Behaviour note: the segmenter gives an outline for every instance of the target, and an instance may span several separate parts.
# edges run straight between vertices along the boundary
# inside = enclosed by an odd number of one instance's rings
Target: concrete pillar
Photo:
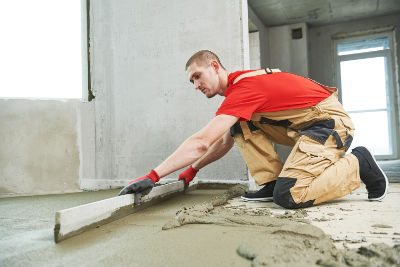
[[[259,37],[260,55],[260,66],[261,68],[265,68],[269,67],[269,57],[270,59],[269,52],[270,54],[269,42],[268,29],[258,17],[250,6],[248,8],[248,15],[250,20],[256,25],[258,32]]]
[[[253,33],[249,33],[249,37],[250,55],[250,69],[260,69],[261,67],[260,47],[260,36],[259,32],[251,32]]]
[[[295,24],[282,26],[272,27],[269,28],[270,60],[270,66],[278,68],[285,72],[288,72],[302,76],[308,77],[308,61],[307,38],[307,26],[304,22],[299,24]],[[296,29],[301,29],[302,37],[298,39],[292,38],[292,30]]]

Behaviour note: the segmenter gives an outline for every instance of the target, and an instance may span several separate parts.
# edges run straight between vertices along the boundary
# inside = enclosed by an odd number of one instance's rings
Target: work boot
[[[248,201],[263,202],[273,201],[273,193],[276,180],[275,181],[269,182],[265,184],[263,188],[258,191],[254,193],[249,193],[242,196],[241,195],[241,199],[244,201]]]
[[[353,149],[351,153],[357,157],[359,163],[359,167],[360,177],[363,182],[366,186],[368,193],[368,199],[372,201],[379,201],[384,199],[387,193],[389,185],[387,176],[385,174],[379,166],[374,158],[367,148],[361,146]]]

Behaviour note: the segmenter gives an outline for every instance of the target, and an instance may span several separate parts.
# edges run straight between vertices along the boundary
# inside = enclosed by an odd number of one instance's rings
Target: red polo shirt
[[[330,96],[330,92],[323,88],[318,84],[306,78],[293,74],[282,72],[261,75],[243,78],[233,85],[235,78],[242,74],[251,71],[239,71],[229,74],[228,79],[228,86],[225,93],[225,99],[217,111],[215,115],[225,114],[240,117],[240,120],[250,120],[253,113],[270,112],[303,108],[313,106]]]

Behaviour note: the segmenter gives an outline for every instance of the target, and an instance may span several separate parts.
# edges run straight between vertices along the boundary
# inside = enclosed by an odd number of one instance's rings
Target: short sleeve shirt
[[[239,117],[241,121],[246,120],[250,120],[253,114],[258,113],[278,111],[303,108],[313,106],[330,96],[332,94],[318,84],[309,79],[293,74],[282,72],[254,76],[243,78],[233,85],[233,81],[241,74],[252,71],[239,71],[229,74],[228,79],[228,86],[225,93],[225,99],[217,111],[216,115],[224,114]]]

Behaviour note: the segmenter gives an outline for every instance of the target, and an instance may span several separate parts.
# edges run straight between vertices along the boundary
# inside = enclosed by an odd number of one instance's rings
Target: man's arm
[[[205,154],[199,159],[194,163],[191,166],[197,170],[199,170],[209,164],[221,158],[232,148],[234,144],[234,140],[232,136],[230,135],[230,131],[228,130],[220,139],[215,142],[207,152],[206,154]]]
[[[118,193],[122,195],[135,193],[148,194],[152,189],[154,185],[160,178],[165,176],[194,162],[202,157],[204,157],[198,162],[205,165],[223,156],[231,148],[225,144],[222,137],[238,119],[238,117],[227,115],[218,115],[201,130],[184,141],[180,147],[159,166],[144,176],[133,180]],[[209,150],[211,150],[208,155],[204,156]],[[220,149],[225,146],[226,151]],[[190,182],[185,182],[186,186]],[[216,155],[212,156],[215,151]]]
[[[180,147],[160,165],[154,169],[160,178],[189,165],[202,157],[199,163],[206,163],[204,166],[209,163],[216,160],[224,155],[231,148],[233,144],[222,154],[223,151],[219,151],[221,152],[220,156],[213,159],[211,150],[208,156],[203,157],[210,149],[216,151],[221,147],[217,145],[214,150],[213,145],[215,142],[220,140],[223,135],[227,133],[234,123],[238,121],[238,117],[227,115],[218,115],[202,129],[184,141]]]
[[[234,140],[230,134],[230,131],[228,131],[218,140],[217,140],[203,156],[195,162],[179,175],[178,180],[184,180],[187,187],[196,175],[199,170],[205,166],[219,159],[225,155],[232,147],[234,143]]]

